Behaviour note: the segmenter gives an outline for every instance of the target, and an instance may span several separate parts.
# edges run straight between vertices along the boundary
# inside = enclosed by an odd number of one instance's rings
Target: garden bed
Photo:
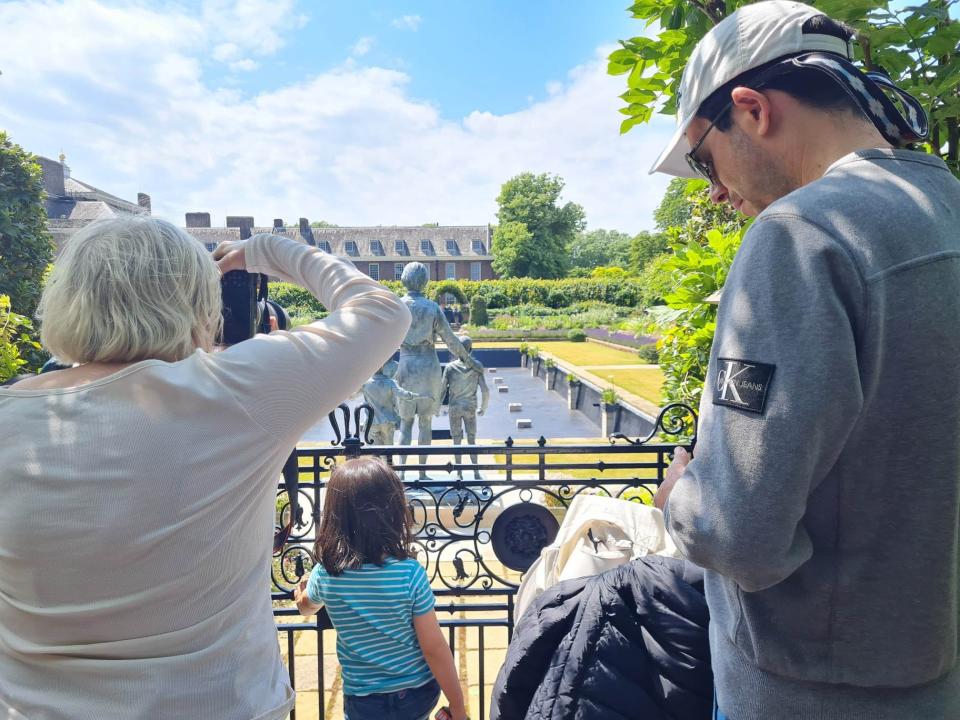
[[[639,348],[656,342],[656,338],[651,336],[636,336],[632,333],[628,331],[618,330],[610,330],[600,327],[594,328],[585,328],[584,331],[588,338],[590,338],[617,345],[633,348]]]

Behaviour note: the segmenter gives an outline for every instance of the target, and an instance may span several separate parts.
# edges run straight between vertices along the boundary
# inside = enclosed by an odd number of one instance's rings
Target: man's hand
[[[478,416],[482,416],[485,414],[486,410],[486,408],[481,407],[478,411]]]
[[[668,500],[674,486],[685,470],[692,457],[683,447],[679,446],[675,448],[673,461],[666,471],[664,481],[660,486],[654,499],[654,504],[658,509],[663,510]]]

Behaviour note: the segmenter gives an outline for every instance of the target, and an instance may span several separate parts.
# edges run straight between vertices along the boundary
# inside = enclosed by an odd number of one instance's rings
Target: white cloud
[[[375,38],[367,36],[359,39],[352,48],[350,54],[354,57],[361,57],[367,54],[372,48],[375,42]]]
[[[203,0],[201,11],[202,20],[215,36],[256,55],[266,55],[274,53],[284,45],[284,35],[301,27],[307,22],[307,17],[301,13],[295,12],[296,0]],[[97,0],[88,0],[91,4]]]
[[[404,15],[393,20],[391,23],[393,27],[404,30],[408,30],[416,32],[422,22],[422,17],[418,15]]]
[[[53,157],[64,147],[75,176],[128,199],[140,191],[151,193],[155,213],[182,223],[184,211],[209,211],[220,225],[227,214],[251,214],[265,226],[276,216],[292,221],[301,216],[353,225],[442,223],[479,224],[495,221],[496,197],[503,182],[521,171],[557,173],[567,181],[564,198],[584,205],[590,225],[632,232],[653,225],[652,214],[668,179],[648,176],[646,171],[671,133],[672,123],[662,118],[620,137],[618,108],[624,79],[605,75],[605,49],[550,88],[549,97],[511,114],[475,112],[460,120],[445,120],[434,105],[410,97],[406,73],[344,61],[341,66],[252,96],[209,82],[203,70],[211,62],[244,63],[281,40],[286,20],[273,13],[273,3],[208,3],[201,19],[172,11],[150,11],[141,6],[109,6],[93,0],[0,3],[0,21],[6,40],[0,47],[0,125],[29,150]],[[248,4],[267,12],[263,33],[222,32],[222,24],[209,19],[214,7],[223,15],[255,26]],[[33,48],[36,37],[45,37],[45,53]],[[293,4],[281,2],[296,22]]]
[[[240,49],[235,43],[223,43],[218,45],[214,48],[213,57],[217,60],[223,62],[227,62],[235,60],[240,54]]]
[[[243,59],[229,63],[229,68],[234,71],[247,72],[255,70],[259,67],[259,63],[249,58]]]

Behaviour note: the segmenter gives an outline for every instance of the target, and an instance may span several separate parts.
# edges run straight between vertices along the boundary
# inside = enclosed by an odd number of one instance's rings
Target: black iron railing
[[[312,551],[329,473],[345,458],[362,455],[382,455],[390,462],[406,454],[408,463],[423,454],[426,463],[402,465],[404,482],[415,522],[415,550],[434,587],[438,613],[461,671],[477,681],[478,689],[471,717],[487,717],[487,685],[493,682],[496,673],[484,665],[490,648],[505,649],[514,628],[514,597],[523,573],[555,537],[567,505],[581,493],[598,493],[650,504],[678,443],[691,448],[695,441],[695,414],[688,406],[670,405],[662,411],[652,432],[645,439],[611,435],[609,443],[567,445],[540,440],[534,445],[520,445],[508,439],[501,444],[456,447],[466,462],[451,462],[455,448],[448,446],[384,447],[365,444],[362,431],[350,427],[350,415],[343,407],[344,431],[337,427],[338,446],[298,450],[301,482],[298,495],[304,524],[295,528],[282,552],[275,558],[272,579],[277,627],[295,689],[316,689],[319,717],[324,718],[335,699],[326,695],[325,687],[337,685],[329,675],[336,666],[323,660],[335,635],[326,613],[304,623],[289,600],[292,590],[314,565]],[[298,637],[316,636],[317,657],[297,653]],[[282,485],[278,497],[278,525],[285,524],[291,508]],[[353,417],[360,424],[360,410]]]

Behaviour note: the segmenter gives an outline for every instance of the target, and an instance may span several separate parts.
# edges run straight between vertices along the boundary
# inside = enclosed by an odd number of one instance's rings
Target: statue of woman
[[[482,366],[473,359],[457,337],[437,304],[423,295],[429,276],[428,268],[423,263],[413,262],[405,266],[401,279],[408,292],[402,299],[412,314],[412,323],[400,349],[400,359],[396,382],[408,391],[424,396],[417,399],[399,399],[399,408],[401,419],[401,445],[411,445],[414,418],[418,421],[418,445],[430,445],[432,441],[432,419],[439,402],[442,372],[436,350],[436,338],[441,338],[453,356],[482,373]],[[420,465],[426,464],[426,455],[420,455]],[[422,469],[419,474],[422,480],[428,477]],[[399,458],[401,465],[406,460],[404,456]]]

